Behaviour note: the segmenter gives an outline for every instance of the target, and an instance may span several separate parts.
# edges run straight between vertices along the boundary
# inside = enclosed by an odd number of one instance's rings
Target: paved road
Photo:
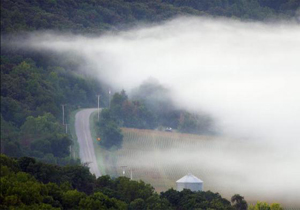
[[[84,109],[78,112],[75,117],[75,126],[76,134],[79,145],[79,152],[80,158],[82,163],[87,163],[89,164],[90,172],[98,177],[101,176],[96,159],[92,136],[91,136],[89,119],[92,112],[96,111],[97,109],[92,108],[94,109]]]

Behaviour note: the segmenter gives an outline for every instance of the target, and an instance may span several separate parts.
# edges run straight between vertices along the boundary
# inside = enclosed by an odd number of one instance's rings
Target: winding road
[[[82,163],[87,163],[90,169],[90,172],[98,177],[101,176],[100,170],[99,170],[96,158],[95,153],[92,136],[91,137],[90,124],[90,116],[93,112],[97,110],[98,109],[92,108],[90,109],[84,109],[78,112],[77,113],[75,117],[75,128],[76,132],[77,140],[79,144],[79,152],[80,158]]]

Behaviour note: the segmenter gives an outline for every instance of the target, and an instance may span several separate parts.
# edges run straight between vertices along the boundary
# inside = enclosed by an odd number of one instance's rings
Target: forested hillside
[[[75,73],[72,69],[64,68],[55,64],[50,64],[39,57],[28,54],[23,54],[18,52],[12,53],[5,49],[1,53],[1,152],[14,157],[31,156],[42,159],[49,162],[65,164],[69,162],[69,147],[72,143],[69,136],[65,134],[65,126],[62,125],[62,105],[65,105],[65,123],[68,123],[68,117],[71,111],[80,107],[94,107],[96,103],[96,94],[102,93],[100,85],[94,80]]]
[[[35,157],[48,162],[63,164],[70,163],[68,148],[72,143],[69,136],[64,134],[65,127],[62,123],[62,105],[66,104],[65,108],[66,116],[73,110],[80,107],[95,107],[97,93],[102,95],[101,105],[108,105],[107,88],[105,91],[105,84],[101,84],[93,78],[77,73],[76,69],[82,61],[76,58],[72,60],[67,57],[58,61],[56,55],[46,55],[36,52],[27,52],[6,44],[12,34],[19,34],[26,31],[47,30],[78,33],[100,33],[106,30],[112,30],[126,28],[140,22],[153,23],[169,19],[179,15],[205,15],[231,17],[245,19],[266,20],[280,18],[293,19],[297,14],[300,2],[296,0],[284,0],[280,1],[266,0],[214,0],[208,1],[188,0],[157,0],[153,1],[133,0],[88,0],[84,1],[66,0],[50,0],[46,1],[34,0],[1,0],[1,152],[11,156],[19,157],[25,155]],[[119,108],[117,103],[112,103],[112,113],[118,122],[120,126],[143,128],[153,128],[159,125],[170,126],[178,129],[183,132],[193,133],[197,126],[198,118],[182,110],[174,110],[163,113],[153,106],[153,102],[142,95],[137,94],[134,101],[128,101],[120,105],[130,111],[139,109],[139,116],[130,115],[134,112],[124,112],[125,116],[116,116]]]
[[[206,15],[232,17],[236,18],[261,20],[277,18],[290,18],[295,16],[296,11],[300,4],[298,0],[283,0],[279,1],[269,0],[212,0],[208,1],[204,0],[153,0],[149,1],[143,0],[87,0],[83,1],[67,0],[49,0],[45,1],[37,0],[1,0],[1,33],[8,33],[22,31],[31,31],[45,29],[64,31],[70,30],[74,32],[87,32],[91,33],[100,32],[107,29],[119,28],[140,22],[156,22],[168,19],[178,15]]]
[[[78,160],[71,159],[69,147],[73,144],[71,137],[65,131],[71,111],[80,108],[93,107],[97,105],[97,93],[102,95],[101,107],[109,106],[107,85],[77,71],[81,62],[80,58],[68,58],[58,59],[57,55],[21,50],[6,43],[14,35],[21,35],[28,32],[49,30],[58,32],[84,34],[100,34],[108,30],[126,29],[140,23],[155,23],[167,20],[176,16],[185,15],[224,17],[246,20],[256,20],[271,21],[275,19],[299,19],[300,0],[294,0],[167,0],[86,0],[82,1],[70,0],[1,0],[1,161],[1,184],[0,209],[106,209],[190,209],[194,207],[205,209],[233,209],[232,204],[217,193],[203,192],[194,193],[190,191],[177,192],[171,189],[160,195],[155,193],[153,187],[143,182],[131,181],[123,176],[115,179],[105,176],[96,179],[85,166],[80,166]],[[195,133],[199,128],[199,119],[184,110],[168,110],[164,113],[153,105],[153,101],[140,93],[136,94],[134,99],[128,99],[125,93],[116,93],[111,104],[111,109],[103,112],[113,119],[110,125],[118,134],[118,126],[145,128],[154,128],[159,125],[175,127],[182,132]],[[64,106],[65,118],[62,118],[62,105]],[[202,128],[208,124],[201,124]],[[20,159],[13,159],[9,157],[15,157]],[[69,165],[63,167],[57,165]]]

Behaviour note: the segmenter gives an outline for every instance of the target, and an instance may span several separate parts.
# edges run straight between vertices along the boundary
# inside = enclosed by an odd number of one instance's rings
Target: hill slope
[[[285,0],[281,1],[265,0],[253,0],[249,1],[233,0],[228,1],[222,0],[199,1],[197,0],[154,0],[150,1],[136,0],[87,0],[83,1],[65,0],[50,0],[46,1],[32,0],[28,1],[24,0],[1,0],[1,33],[8,33],[20,31],[31,31],[45,29],[65,31],[97,33],[112,28],[118,28],[130,25],[138,22],[158,22],[179,15],[209,15],[261,20],[273,18],[287,18],[294,17],[300,3],[296,0]]]

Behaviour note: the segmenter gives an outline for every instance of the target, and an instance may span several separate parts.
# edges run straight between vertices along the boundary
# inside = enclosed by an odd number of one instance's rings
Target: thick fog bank
[[[247,166],[247,161],[261,157],[254,165],[252,161],[248,166],[253,168],[243,175],[245,181],[250,180],[246,185],[241,184],[240,188],[253,193],[255,191],[251,184],[258,176],[261,188],[267,193],[269,188],[275,196],[290,196],[294,202],[298,202],[295,196],[300,194],[300,116],[300,26],[293,23],[275,23],[269,24],[237,21],[225,19],[179,18],[160,25],[143,26],[113,34],[108,34],[98,37],[92,37],[38,33],[33,34],[22,46],[34,49],[56,52],[61,54],[74,53],[85,59],[88,65],[81,65],[81,69],[108,83],[116,89],[124,88],[129,91],[150,77],[158,79],[162,84],[171,89],[173,99],[179,107],[183,107],[193,110],[201,110],[210,113],[218,122],[224,135],[242,139],[241,141],[253,142],[262,149],[256,151],[246,152],[248,147],[243,147],[244,153],[240,151],[232,156],[242,169]],[[223,168],[221,158],[219,170],[229,173],[236,173],[229,169],[230,165]],[[262,170],[272,175],[272,179],[260,177]],[[277,158],[264,158],[264,150],[271,151],[266,154],[274,154]],[[218,156],[222,157],[222,151],[218,151]],[[246,154],[247,158],[238,159]]]

